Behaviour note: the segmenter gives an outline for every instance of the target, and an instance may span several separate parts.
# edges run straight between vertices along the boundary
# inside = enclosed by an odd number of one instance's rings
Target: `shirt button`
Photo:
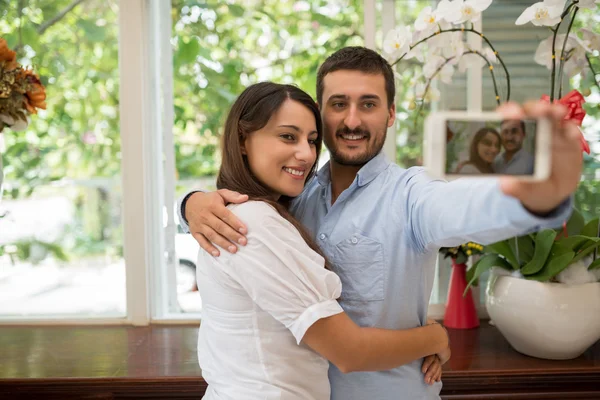
[[[327,237],[326,236],[325,234],[320,234],[319,238],[323,240]]]
[[[359,241],[358,240],[356,237],[353,237],[351,240],[352,243],[355,244]]]

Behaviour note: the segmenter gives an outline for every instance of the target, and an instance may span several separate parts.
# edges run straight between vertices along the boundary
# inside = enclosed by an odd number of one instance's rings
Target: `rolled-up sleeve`
[[[413,175],[406,186],[403,194],[407,204],[404,208],[407,212],[406,219],[409,223],[414,240],[423,251],[435,248],[456,246],[469,241],[474,241],[483,244],[488,244],[515,236],[520,236],[543,229],[560,227],[571,215],[573,204],[573,198],[569,197],[550,214],[544,217],[539,217],[526,210],[519,200],[502,193],[498,180],[482,178],[459,179],[448,183],[430,178],[422,172]]]
[[[227,255],[227,273],[239,283],[259,307],[287,327],[299,344],[310,326],[320,319],[344,312],[336,300],[341,295],[341,281],[336,274],[324,268],[324,259],[307,245],[295,227],[270,206],[263,202],[248,202],[243,204],[230,206],[233,212],[248,225],[248,244],[241,247],[235,255]]]

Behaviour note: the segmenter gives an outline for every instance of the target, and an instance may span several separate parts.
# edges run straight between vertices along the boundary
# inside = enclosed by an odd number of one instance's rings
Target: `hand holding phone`
[[[517,199],[531,212],[542,215],[554,210],[570,196],[576,189],[581,177],[583,158],[580,142],[580,133],[578,127],[572,122],[563,120],[568,111],[563,105],[546,103],[542,101],[532,101],[521,106],[515,103],[505,103],[496,110],[500,117],[496,116],[495,121],[515,120],[520,121],[537,121],[533,154],[534,160],[534,173],[509,174],[505,172],[481,174],[475,173],[469,176],[488,176],[500,178],[500,188],[504,193]],[[446,121],[448,117],[438,117],[433,115],[426,121],[425,166],[434,175],[449,178],[468,176],[465,174],[457,174],[451,171],[452,165],[447,165],[447,144],[451,143],[454,132],[448,132],[448,125],[439,124],[439,120]],[[500,156],[504,149],[500,148]]]
[[[518,176],[521,180],[534,181],[541,181],[548,178],[550,169],[551,124],[547,118],[523,119],[506,119],[499,113],[442,112],[431,114],[426,122],[426,138],[425,155],[426,165],[431,174],[449,180],[461,177],[493,176]]]

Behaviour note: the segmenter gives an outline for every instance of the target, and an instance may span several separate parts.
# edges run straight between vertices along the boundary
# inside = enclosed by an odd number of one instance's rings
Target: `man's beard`
[[[520,144],[516,142],[512,141],[508,141],[503,144],[504,150],[510,152],[516,152],[520,150],[522,146],[522,143]],[[507,148],[507,144],[512,146],[513,147],[509,149]],[[508,147],[512,147],[510,146],[508,146]]]
[[[363,166],[376,156],[380,152],[384,145],[387,134],[387,125],[388,119],[383,129],[382,135],[377,133],[373,135],[367,130],[359,128],[352,130],[345,126],[336,131],[333,143],[329,143],[328,135],[325,135],[325,145],[330,153],[330,159],[338,164],[346,166]],[[366,137],[367,147],[364,153],[353,156],[346,155],[339,151],[335,146],[335,141],[338,136],[343,134],[347,134],[362,135]],[[374,139],[373,145],[369,142]]]

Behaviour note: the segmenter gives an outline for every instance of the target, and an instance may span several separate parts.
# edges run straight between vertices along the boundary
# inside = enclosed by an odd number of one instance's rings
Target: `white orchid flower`
[[[568,38],[565,48],[565,53],[572,53],[569,59],[565,64],[565,71],[568,73],[573,71],[572,67],[577,64],[576,60],[583,58],[585,58],[585,53],[590,51],[589,47],[578,37],[571,33]],[[553,37],[551,36],[540,42],[535,52],[534,59],[536,63],[545,66],[550,70],[552,66],[552,45]],[[555,53],[555,60],[560,61],[562,48],[565,38],[565,34],[560,34],[556,36]],[[570,65],[572,63],[575,65]]]
[[[600,4],[600,0],[579,0],[579,2],[574,4],[576,5],[575,6],[580,8],[587,9],[591,9],[591,10],[595,9],[597,4]]]
[[[457,64],[460,58],[466,49],[462,34],[461,32],[454,32],[448,33],[439,36],[444,36],[444,40],[439,42],[438,46],[441,50],[441,54],[446,58],[454,58],[449,62],[452,64]]]
[[[415,30],[418,32],[422,32],[426,35],[429,35],[435,32],[438,28],[438,24],[440,21],[437,15],[432,8],[433,7],[428,6],[423,9],[419,14],[415,22]]]
[[[452,23],[460,18],[461,14],[460,8],[458,7],[457,2],[451,2],[448,0],[441,0],[438,4],[435,12],[437,17],[446,21]]]
[[[458,69],[460,73],[464,73],[468,67],[472,66],[477,69],[477,68],[481,69],[483,66],[487,65],[485,61],[478,55],[474,53],[467,53],[462,56],[458,64]]]
[[[433,55],[429,57],[428,56],[427,62],[424,64],[423,69],[423,74],[427,79],[431,79],[434,74],[437,70],[446,60],[444,57],[437,55]]]
[[[423,83],[418,83],[416,87],[415,94],[417,98],[421,99],[425,102],[431,102],[440,100],[441,95],[440,91],[436,88],[430,85],[425,94],[426,85]]]
[[[588,68],[588,64],[585,56],[572,55],[569,59],[564,65],[564,74],[570,78],[575,76],[579,74],[585,75],[586,71]]]
[[[489,62],[493,64],[498,63],[498,61],[496,53],[489,47],[484,47],[481,52],[486,58]]]
[[[406,26],[402,26],[395,29],[390,30],[387,34],[384,40],[383,44],[383,48],[384,52],[394,58],[400,57],[404,55],[409,51],[412,38],[412,35],[410,31],[410,27]]]
[[[475,22],[479,20],[482,12],[488,8],[492,2],[492,0],[455,0],[451,2],[446,0],[442,0],[439,4],[437,10],[438,16],[449,22],[456,24],[467,22]]]
[[[594,50],[600,50],[600,34],[594,32],[590,30],[585,28],[581,28],[580,31],[582,34],[584,44],[593,51]]]
[[[562,9],[565,7],[567,0],[543,0],[543,2],[550,6],[554,6],[559,7]]]
[[[454,72],[454,66],[443,57],[438,55],[430,55],[427,60],[423,67],[423,74],[426,79],[431,79],[435,77],[433,76],[439,77],[441,81],[447,84],[451,83]]]
[[[560,17],[565,6],[551,0],[545,0],[545,1],[536,3],[525,9],[515,22],[516,25],[523,25],[530,22],[537,26],[553,26],[559,23],[561,19]]]
[[[448,84],[452,83],[452,78],[454,74],[454,66],[450,63],[446,63],[437,75],[443,83]]]

